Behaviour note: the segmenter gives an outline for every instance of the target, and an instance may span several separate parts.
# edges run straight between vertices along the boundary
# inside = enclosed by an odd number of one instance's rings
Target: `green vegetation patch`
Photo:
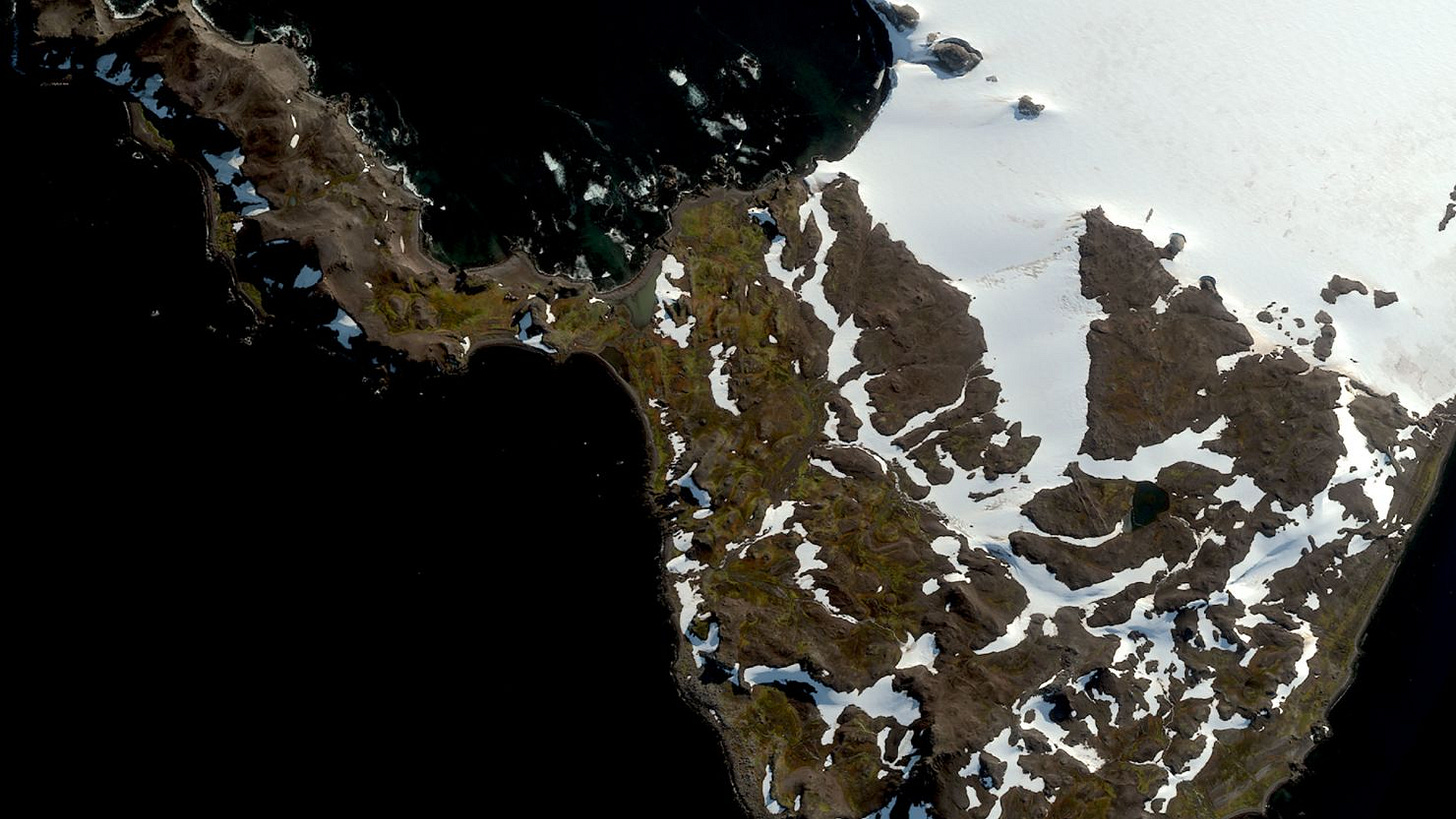
[[[370,308],[383,318],[391,333],[418,331],[447,330],[462,334],[509,331],[513,314],[521,305],[506,301],[507,290],[500,287],[489,287],[473,294],[444,289],[436,284],[424,286],[413,280],[399,282],[383,282],[374,286],[375,299]]]
[[[213,234],[213,242],[218,251],[231,258],[236,255],[236,234],[233,229],[233,223],[239,220],[239,214],[229,211],[220,211],[217,217]]]
[[[169,153],[176,153],[176,147],[174,142],[162,135],[157,125],[147,116],[145,108],[139,104],[133,103],[129,106],[133,116],[137,119],[145,135],[153,145]]]
[[[257,286],[250,282],[246,281],[239,281],[239,289],[245,297],[255,308],[261,312],[266,312],[263,306],[263,298],[261,293]]]

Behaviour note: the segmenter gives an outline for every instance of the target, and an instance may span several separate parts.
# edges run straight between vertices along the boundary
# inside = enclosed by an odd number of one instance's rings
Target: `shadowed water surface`
[[[261,249],[244,264],[270,266],[278,287],[272,320],[259,325],[224,264],[204,259],[201,187],[194,169],[144,153],[127,135],[121,100],[97,84],[38,87],[6,76],[9,111],[50,129],[19,168],[24,200],[7,199],[7,219],[28,246],[57,252],[26,275],[46,292],[19,312],[12,385],[21,393],[8,464],[26,479],[13,506],[66,571],[44,597],[47,660],[26,671],[66,706],[51,713],[38,755],[87,772],[88,791],[170,807],[228,804],[490,809],[509,787],[537,806],[638,805],[642,816],[739,816],[714,732],[678,698],[670,670],[676,640],[660,589],[660,529],[645,496],[647,448],[633,402],[605,365],[582,357],[557,363],[533,351],[491,347],[474,355],[468,375],[450,377],[404,361],[360,338],[347,350],[325,326],[336,308],[313,288],[292,286],[311,259],[287,245]]]

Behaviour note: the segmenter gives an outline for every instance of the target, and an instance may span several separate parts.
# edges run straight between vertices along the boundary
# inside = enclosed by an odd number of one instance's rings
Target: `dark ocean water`
[[[667,211],[681,193],[709,180],[756,185],[772,173],[806,165],[815,155],[843,155],[871,119],[890,84],[879,80],[891,54],[883,25],[864,0],[809,0],[777,4],[627,0],[578,4],[559,8],[500,4],[417,5],[393,8],[387,17],[362,10],[355,2],[228,1],[202,3],[216,22],[241,39],[283,39],[302,46],[316,68],[315,82],[329,95],[350,95],[355,121],[393,160],[406,162],[415,183],[435,204],[426,210],[425,226],[442,255],[463,266],[501,259],[509,249],[524,249],[554,271],[619,283],[637,271],[666,227]]]
[[[95,84],[42,88],[5,75],[8,110],[22,121],[43,123],[49,138],[35,142],[6,203],[7,222],[36,261],[12,272],[14,412],[7,464],[23,481],[11,498],[15,526],[54,569],[27,574],[25,636],[38,650],[24,675],[35,678],[44,729],[29,756],[85,777],[60,798],[208,810],[217,806],[493,810],[509,799],[547,807],[643,804],[640,816],[738,816],[715,734],[679,700],[669,671],[676,641],[659,587],[660,531],[645,493],[646,445],[633,402],[604,364],[580,357],[557,363],[532,350],[487,348],[474,355],[468,375],[449,377],[399,360],[359,338],[348,351],[321,324],[334,309],[327,299],[299,288],[270,299],[273,320],[259,325],[233,289],[227,267],[204,259],[200,187],[193,169],[143,153],[128,137],[120,98]],[[307,259],[279,246],[250,260],[291,278]]]

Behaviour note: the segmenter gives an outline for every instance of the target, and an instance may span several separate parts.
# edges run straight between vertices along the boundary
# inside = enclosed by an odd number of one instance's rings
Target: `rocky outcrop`
[[[1086,231],[1079,240],[1081,291],[1083,297],[1097,300],[1104,310],[1109,313],[1130,308],[1150,308],[1157,299],[1171,291],[1178,281],[1163,268],[1159,252],[1139,231],[1112,223],[1100,208],[1085,213]]]
[[[1338,297],[1351,292],[1357,292],[1363,295],[1368,295],[1368,289],[1364,284],[1356,280],[1346,278],[1337,274],[1332,276],[1327,285],[1321,290],[1320,295],[1323,300],[1330,304],[1335,304]]]
[[[1015,107],[1015,117],[1019,120],[1025,120],[1036,119],[1046,107],[1044,104],[1038,104],[1028,95],[1023,95],[1019,99]]]
[[[870,377],[866,387],[875,410],[869,421],[881,433],[896,433],[915,415],[955,403],[987,348],[980,323],[969,314],[970,296],[951,286],[942,274],[919,262],[902,241],[893,240],[883,224],[873,224],[858,195],[857,183],[845,178],[824,189],[823,203],[838,238],[826,256],[825,294],[841,318],[848,318],[861,330],[854,354]],[[860,373],[852,371],[846,375],[851,379]]]
[[[907,4],[896,4],[882,1],[876,3],[876,8],[886,21],[898,31],[905,32],[913,29],[919,24],[920,14],[916,9]]]
[[[1217,417],[1214,400],[1221,381],[1218,358],[1250,349],[1252,336],[1224,307],[1215,291],[1188,287],[1173,293],[1177,281],[1162,268],[1160,252],[1137,231],[1112,225],[1099,210],[1087,214],[1087,231],[1080,239],[1082,295],[1096,299],[1110,315],[1091,323],[1087,341],[1091,362],[1088,384],[1088,427],[1080,450],[1098,459],[1131,457],[1139,447],[1154,444],[1185,428],[1203,429]],[[1150,309],[1161,298],[1168,306],[1161,312]]]
[[[1129,512],[1134,492],[1134,482],[1122,479],[1106,479],[1087,476],[1077,465],[1071,465],[1065,473],[1070,480],[1068,484],[1039,491],[1023,507],[1023,513],[1044,533],[1075,538],[1088,538],[1111,534]]]
[[[1396,448],[1401,431],[1411,426],[1413,421],[1394,396],[1381,396],[1365,393],[1357,396],[1349,402],[1349,411],[1358,431],[1379,451],[1389,452]]]
[[[964,75],[974,69],[983,59],[982,53],[973,47],[965,40],[954,37],[939,38],[931,43],[928,50],[940,68],[954,76]]]
[[[1392,291],[1377,290],[1373,290],[1373,300],[1375,308],[1382,308],[1398,301],[1398,297],[1396,293]]]
[[[1217,410],[1229,419],[1222,435],[1207,448],[1234,457],[1237,471],[1253,477],[1259,488],[1275,496],[1286,508],[1308,502],[1329,483],[1344,447],[1334,410],[1341,392],[1337,377],[1328,371],[1311,367],[1290,349],[1266,356],[1249,356],[1240,360],[1229,374],[1216,402]]]
[[[1337,334],[1332,323],[1325,323],[1320,325],[1319,336],[1313,341],[1312,353],[1319,361],[1327,361],[1332,352],[1334,340]]]
[[[1376,519],[1377,515],[1376,509],[1363,490],[1361,482],[1357,481],[1348,481],[1331,486],[1329,493],[1330,497],[1343,505],[1346,511],[1342,517],[1352,517],[1359,521],[1371,521]]]

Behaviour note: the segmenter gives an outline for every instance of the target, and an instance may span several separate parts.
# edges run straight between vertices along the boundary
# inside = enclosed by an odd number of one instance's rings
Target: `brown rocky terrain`
[[[1111,224],[1099,210],[1087,216],[1087,232],[1080,238],[1082,294],[1099,302],[1109,317],[1092,323],[1088,343],[1092,361],[1087,393],[1092,406],[1082,451],[1097,459],[1130,457],[1138,447],[1156,443],[1185,428],[1204,429],[1217,415],[1216,398],[1208,392],[1219,384],[1218,358],[1250,349],[1253,343],[1248,331],[1225,309],[1216,293],[1200,288],[1176,288],[1176,281],[1162,268],[1160,251],[1139,232]],[[1160,310],[1153,306],[1159,301],[1166,305]]]

